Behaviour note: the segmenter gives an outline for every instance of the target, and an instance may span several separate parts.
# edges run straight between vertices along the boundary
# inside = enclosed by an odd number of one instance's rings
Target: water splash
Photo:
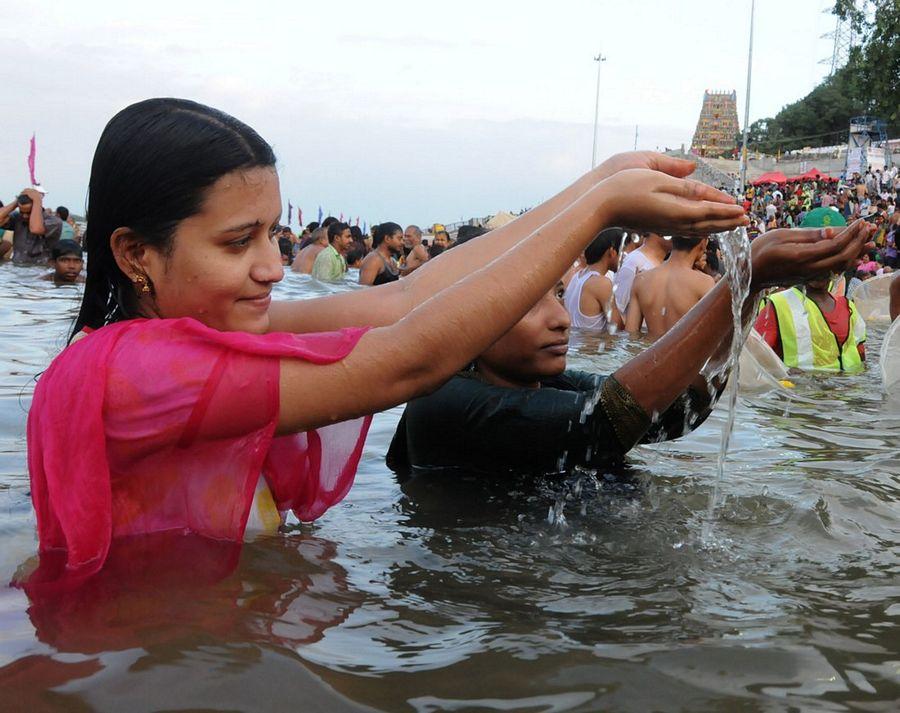
[[[708,545],[724,472],[725,462],[735,419],[739,384],[739,361],[740,353],[747,335],[742,322],[743,305],[749,294],[751,274],[750,244],[745,228],[741,228],[715,236],[718,240],[725,264],[725,278],[730,286],[733,327],[732,341],[727,359],[719,366],[713,366],[712,371],[708,377],[711,393],[715,392],[715,381],[731,372],[727,390],[727,416],[723,423],[714,486],[710,496],[702,532],[702,541]]]

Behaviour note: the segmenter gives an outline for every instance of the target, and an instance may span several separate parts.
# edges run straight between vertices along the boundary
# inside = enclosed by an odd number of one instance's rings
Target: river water
[[[797,400],[741,394],[712,537],[700,537],[715,471],[723,414],[719,408],[699,430],[677,442],[637,448],[626,471],[530,482],[442,479],[400,485],[382,461],[401,409],[375,416],[355,485],[346,500],[314,524],[245,544],[235,569],[221,576],[192,567],[191,543],[171,545],[182,573],[45,607],[31,606],[20,589],[0,588],[0,711],[39,711],[484,710],[517,711],[896,711],[900,702],[900,406],[882,397],[874,365],[885,325],[871,324],[869,342],[870,374],[795,377]],[[0,575],[5,584],[36,550],[26,465],[25,420],[35,376],[61,347],[77,304],[78,289],[34,281],[39,271],[6,265],[0,267]],[[569,366],[607,374],[640,347],[617,337],[574,336]],[[352,286],[325,287],[290,273],[276,290],[280,296],[301,297]],[[566,516],[547,521],[554,506]]]

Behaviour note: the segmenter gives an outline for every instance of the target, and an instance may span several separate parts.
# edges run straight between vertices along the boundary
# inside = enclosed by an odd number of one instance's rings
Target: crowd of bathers
[[[53,269],[41,278],[58,284],[82,282],[83,252],[81,245],[81,228],[65,206],[58,206],[55,211],[44,206],[44,192],[38,188],[25,188],[11,201],[5,205],[0,201],[0,261],[8,259],[17,264],[47,266]]]
[[[309,222],[297,236],[287,225],[278,229],[280,250],[283,264],[290,267],[293,272],[312,275],[316,279],[328,282],[340,281],[352,267],[358,269],[359,284],[372,286],[392,282],[411,273],[449,248],[485,233],[486,229],[477,225],[461,225],[453,237],[441,223],[430,226],[427,235],[419,226],[412,224],[403,229],[398,223],[387,221],[373,226],[369,234],[330,215],[321,222]]]

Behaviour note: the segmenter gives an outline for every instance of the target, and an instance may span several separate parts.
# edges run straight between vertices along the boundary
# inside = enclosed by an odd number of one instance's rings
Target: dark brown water
[[[203,542],[170,543],[175,568],[142,561],[147,577],[32,608],[20,590],[0,589],[0,711],[223,711],[314,710],[691,711],[896,711],[900,704],[900,405],[884,399],[874,372],[858,376],[799,377],[795,393],[815,403],[788,403],[780,396],[741,396],[718,511],[709,541],[700,537],[718,452],[722,413],[680,442],[638,448],[631,457],[631,475],[606,473],[531,484],[442,480],[399,486],[382,461],[400,410],[380,414],[374,422],[356,484],[346,500],[313,525],[244,545],[237,567],[227,575],[232,548]],[[36,271],[4,265],[0,271],[0,576],[5,583],[36,551],[25,461],[24,425],[34,377],[61,347],[78,291],[34,282]],[[637,347],[620,340],[575,337],[570,366],[608,373]],[[294,297],[326,289],[290,274],[278,292]],[[885,325],[872,324],[868,347],[873,367]],[[190,566],[210,561],[210,548],[226,574]],[[557,505],[567,526],[550,525],[547,511]]]

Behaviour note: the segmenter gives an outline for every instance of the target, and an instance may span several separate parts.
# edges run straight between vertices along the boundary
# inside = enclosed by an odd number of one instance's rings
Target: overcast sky
[[[0,197],[5,203],[26,184],[28,139],[37,132],[37,177],[49,192],[47,202],[83,212],[92,154],[104,125],[119,108],[151,96],[182,96],[221,108],[256,128],[277,150],[283,198],[303,207],[305,222],[314,219],[317,207],[372,222],[387,220],[427,224],[528,206],[546,198],[590,167],[598,49],[608,58],[601,68],[599,156],[633,148],[636,124],[640,149],[690,144],[705,89],[737,90],[739,117],[743,121],[750,0],[603,0],[403,2],[334,0],[311,3],[262,0],[252,3],[155,0],[138,4],[81,0],[68,2],[6,3],[0,24],[2,120],[0,126]],[[829,43],[819,36],[835,27],[829,0],[757,0],[750,120],[770,115],[809,92],[827,72],[819,60],[830,53]]]

